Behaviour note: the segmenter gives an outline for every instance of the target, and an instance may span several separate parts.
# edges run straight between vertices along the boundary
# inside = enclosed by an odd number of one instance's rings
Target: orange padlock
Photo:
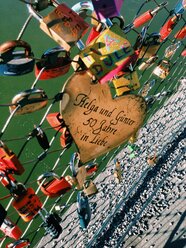
[[[19,175],[23,174],[24,170],[24,169],[16,155],[13,151],[11,151],[1,140],[0,149],[0,169],[3,170],[9,171],[18,175]]]
[[[60,137],[60,143],[63,148],[71,146],[73,140],[71,135],[67,127],[63,127],[65,128],[62,128],[62,133]]]
[[[64,177],[60,177],[56,174],[53,172],[48,172],[43,174],[38,177],[37,182],[39,185],[42,192],[46,195],[52,198],[57,197],[63,194],[64,194],[69,191],[72,187],[67,181]],[[53,178],[47,181],[46,181],[47,179],[51,178]]]
[[[18,240],[12,243],[7,244],[6,247],[7,248],[24,248],[29,246],[30,244],[30,243],[28,239],[21,239],[19,240]]]
[[[11,185],[10,182],[16,183],[16,179],[10,174],[6,175],[4,171],[3,170],[1,171],[0,169],[0,180],[3,186],[4,186],[9,189],[10,189]]]
[[[25,222],[30,222],[28,221],[32,220],[42,207],[42,203],[39,198],[35,193],[35,191],[31,188],[25,188],[25,192],[23,189],[23,193],[22,193],[18,195],[14,196],[14,201],[13,199],[12,205],[16,210],[20,216]],[[20,189],[18,192],[20,193]]]
[[[64,122],[62,116],[59,112],[54,112],[56,113],[51,113],[46,116],[46,119],[50,125],[52,127],[57,131],[62,132],[62,129],[60,129],[64,126]]]

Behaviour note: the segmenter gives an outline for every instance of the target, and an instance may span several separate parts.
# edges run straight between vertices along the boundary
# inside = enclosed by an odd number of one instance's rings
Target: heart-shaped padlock
[[[105,153],[123,143],[130,138],[133,133],[136,133],[143,123],[146,113],[146,105],[145,101],[141,96],[135,95],[126,95],[113,99],[108,84],[100,85],[91,83],[91,79],[87,73],[84,71],[74,73],[67,81],[63,89],[63,91],[69,95],[70,99],[66,107],[63,107],[63,101],[60,102],[61,112],[65,122],[68,127],[73,139],[77,146],[80,153],[81,161],[84,163],[99,156],[100,155]]]
[[[35,70],[35,72],[36,78],[40,72],[43,68],[45,68],[43,72],[41,74],[39,78],[40,80],[44,80],[58,77],[59,76],[66,74],[69,71],[71,63],[71,60],[68,52],[67,52],[61,47],[54,47],[56,48],[49,49],[42,55],[41,60],[36,63]]]
[[[33,57],[34,56],[31,50],[31,49],[30,45],[26,42],[21,40],[12,40],[4,43],[0,45],[0,60],[1,58],[0,65],[0,75],[12,76],[16,76],[26,74],[32,71],[33,71],[35,60]],[[17,48],[21,48],[18,51]]]

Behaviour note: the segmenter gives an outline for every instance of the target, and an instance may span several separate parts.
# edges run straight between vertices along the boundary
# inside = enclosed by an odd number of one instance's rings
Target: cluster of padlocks
[[[28,8],[29,16],[17,39],[7,41],[0,45],[0,76],[20,76],[35,71],[36,79],[30,89],[25,90],[15,95],[9,105],[10,115],[0,133],[0,176],[2,185],[8,190],[13,200],[11,204],[23,221],[30,222],[36,215],[40,215],[44,223],[43,228],[54,238],[58,238],[62,231],[60,223],[60,217],[55,213],[49,213],[45,208],[33,188],[28,188],[14,178],[14,174],[20,176],[24,173],[25,169],[19,159],[24,147],[20,151],[18,155],[11,151],[3,141],[2,137],[14,115],[22,115],[37,111],[47,106],[49,100],[44,90],[36,87],[37,81],[50,79],[63,76],[69,72],[71,65],[75,71],[67,81],[62,91],[55,95],[42,120],[28,135],[27,142],[35,137],[44,151],[39,160],[43,159],[51,145],[41,125],[45,119],[55,131],[60,133],[60,144],[63,149],[68,149],[74,141],[79,151],[73,154],[69,163],[71,175],[60,176],[52,171],[44,173],[37,178],[37,182],[44,195],[53,198],[60,196],[71,190],[77,190],[77,211],[82,229],[86,229],[91,219],[91,213],[88,198],[99,191],[92,180],[98,169],[99,165],[95,162],[90,161],[127,141],[134,144],[138,130],[143,124],[148,109],[151,103],[160,97],[160,93],[149,98],[148,93],[156,83],[155,79],[141,86],[138,71],[142,73],[155,65],[152,73],[161,79],[166,79],[172,66],[171,59],[181,45],[186,35],[186,28],[185,24],[174,36],[170,46],[166,48],[163,59],[159,60],[158,53],[160,47],[169,37],[174,28],[179,22],[183,15],[186,5],[184,0],[179,1],[161,28],[155,32],[148,34],[148,28],[150,23],[162,9],[166,8],[168,2],[156,3],[156,7],[141,14],[143,7],[150,1],[144,1],[138,11],[131,24],[125,25],[125,21],[120,12],[124,0],[101,0],[83,1],[76,4],[71,8],[65,3],[59,3],[55,0],[39,0],[27,1],[22,0]],[[21,38],[32,17],[39,22],[40,29],[53,39],[59,45],[49,49],[36,61],[30,44]],[[16,241],[6,247],[25,247],[29,246],[29,240],[23,238],[21,229],[7,217],[7,212],[0,203],[0,228],[3,233]],[[117,183],[121,183],[121,168],[120,161],[115,160],[114,175]],[[136,41],[128,41],[127,34],[133,30],[138,30]],[[60,102],[60,112],[49,113],[51,107],[55,102]],[[72,59],[71,50],[75,45],[79,50],[78,54]],[[47,16],[43,17],[40,12],[51,8],[55,8]],[[127,134],[114,136],[119,131],[125,129],[128,124]],[[97,98],[103,98],[103,103],[96,105]],[[122,110],[126,105],[128,109],[128,115]],[[105,118],[99,120],[97,112]],[[181,55],[186,57],[186,52],[184,48]],[[111,118],[108,125],[106,117]],[[163,92],[164,96],[170,92]],[[122,108],[112,106],[116,104]],[[74,115],[77,120],[77,126],[75,122]],[[82,125],[78,123],[82,118]],[[86,21],[87,16],[90,21]],[[87,116],[91,116],[88,120]]]

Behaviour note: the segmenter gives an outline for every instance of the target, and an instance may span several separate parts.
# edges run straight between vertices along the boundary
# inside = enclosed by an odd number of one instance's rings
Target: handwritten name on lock
[[[114,25],[104,31],[80,53],[80,56],[83,61],[87,67],[95,77],[99,80],[112,70],[116,68],[124,62],[126,58],[134,53],[134,51],[129,42],[126,38],[126,36],[118,25],[114,24]]]
[[[61,101],[61,113],[79,150],[82,162],[84,163],[99,156],[100,155],[105,153],[121,144],[130,138],[130,136],[138,130],[142,124],[146,113],[146,105],[145,101],[141,96],[133,95],[126,95],[119,98],[113,99],[112,98],[109,86],[107,84],[101,85],[99,84],[93,85],[90,78],[86,72],[79,72],[72,75],[68,80],[63,89],[63,91],[69,95],[70,99],[64,110],[63,105],[63,101]]]

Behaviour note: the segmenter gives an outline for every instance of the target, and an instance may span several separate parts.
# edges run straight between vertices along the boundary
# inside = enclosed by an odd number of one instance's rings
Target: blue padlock
[[[35,62],[34,56],[31,50],[31,46],[26,42],[22,40],[12,40],[4,43],[0,45],[0,75],[11,76],[17,76],[21,75],[26,74],[33,71],[34,66]],[[22,48],[18,50],[17,49],[17,48]]]
[[[69,71],[71,63],[71,60],[69,52],[65,51],[64,48],[57,46],[59,47],[57,47],[50,49],[49,49],[42,55],[41,60],[36,63],[35,70],[35,72],[36,78],[40,72],[43,68],[45,68],[41,74],[39,78],[40,80],[44,80],[58,77],[59,76],[66,74]]]

